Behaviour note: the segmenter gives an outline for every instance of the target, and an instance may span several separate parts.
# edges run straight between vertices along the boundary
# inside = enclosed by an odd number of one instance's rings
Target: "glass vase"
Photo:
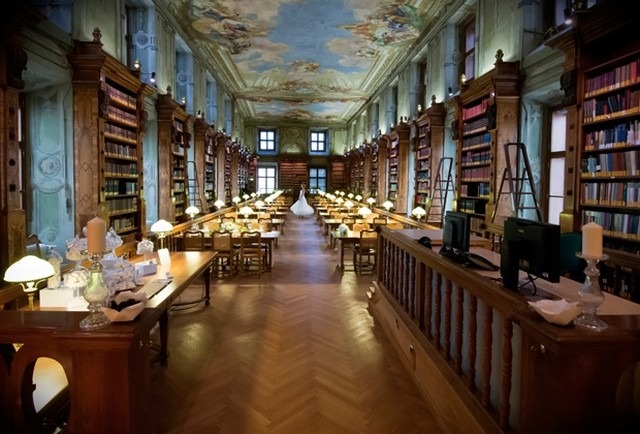
[[[89,315],[80,322],[80,328],[87,330],[98,329],[104,327],[111,322],[101,309],[106,302],[109,292],[103,280],[103,268],[100,262],[100,257],[91,257],[92,262],[89,268],[90,276],[90,280],[84,290],[84,298],[88,303]]]

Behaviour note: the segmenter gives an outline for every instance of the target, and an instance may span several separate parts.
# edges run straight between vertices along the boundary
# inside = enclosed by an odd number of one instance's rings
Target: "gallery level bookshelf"
[[[409,156],[410,148],[409,144],[410,132],[410,126],[405,122],[401,122],[393,128],[389,135],[387,153],[387,171],[388,175],[387,184],[387,199],[394,203],[394,209],[399,213],[406,214],[408,207],[408,198]]]
[[[216,199],[217,161],[215,138],[216,132],[212,125],[209,125],[204,119],[198,118],[194,121],[194,158],[196,170],[196,175],[198,179],[199,192],[201,196],[200,202],[203,206],[202,212],[210,212],[215,211],[214,203]]]

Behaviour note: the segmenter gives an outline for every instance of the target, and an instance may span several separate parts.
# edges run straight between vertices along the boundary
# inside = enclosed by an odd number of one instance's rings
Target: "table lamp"
[[[262,200],[256,200],[254,204],[256,207],[258,211],[258,215],[259,214],[261,213],[261,209],[264,208],[265,204]]]
[[[242,196],[245,201],[248,200],[249,200],[250,196],[250,195],[245,193],[243,196]]]
[[[198,207],[191,205],[185,211],[186,214],[189,215],[190,219],[192,220],[192,224],[190,230],[195,230],[199,229],[197,224],[193,225],[193,220],[196,215],[200,213],[200,209]]]
[[[173,225],[164,219],[160,219],[151,226],[150,231],[157,234],[160,246],[158,247],[163,248],[163,240],[168,232],[173,231]]]
[[[355,200],[358,202],[360,202],[362,199],[363,198],[362,195],[359,194],[355,196]]]
[[[214,206],[216,207],[218,211],[225,206],[225,202],[220,199],[219,199],[214,202]],[[223,222],[222,221],[222,215],[219,215],[218,218],[219,223]]]
[[[232,198],[232,201],[237,208],[239,202],[241,202],[241,198],[238,196],[236,196]]]
[[[347,194],[347,196],[349,199],[353,199],[354,198],[354,194],[350,192],[350,193]]]
[[[387,200],[382,205],[386,210],[388,212],[394,206],[392,202]]]
[[[34,295],[37,290],[38,283],[47,279],[56,273],[52,264],[45,260],[33,255],[27,255],[14,263],[5,271],[4,278],[5,282],[18,283],[22,285],[24,291],[28,296],[30,310],[34,310]]]
[[[245,219],[245,224],[247,224],[249,219],[249,215],[253,213],[253,209],[252,208],[248,206],[243,206],[245,207],[240,208],[239,213],[243,215]]]
[[[347,200],[344,204],[344,205],[347,209],[347,213],[349,214],[351,213],[351,209],[354,205],[354,204],[351,200]]]
[[[372,213],[371,212],[370,208],[364,206],[358,209],[358,213],[365,221],[367,217],[368,216]]]
[[[418,221],[420,221],[422,217],[426,216],[426,212],[422,207],[418,206],[412,210],[411,214],[416,217]]]
[[[366,198],[368,199],[366,200],[369,205],[370,206],[374,206],[372,205],[376,202],[375,198],[371,197],[368,197],[370,198]]]

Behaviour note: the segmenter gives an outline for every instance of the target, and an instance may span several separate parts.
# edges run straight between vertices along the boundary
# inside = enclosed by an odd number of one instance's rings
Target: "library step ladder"
[[[444,218],[444,213],[447,201],[449,191],[453,194],[454,191],[452,174],[453,158],[449,157],[442,157],[439,162],[433,189],[432,190],[426,217],[426,222],[432,224],[437,224],[442,225]]]
[[[189,202],[189,206],[195,206],[202,211],[203,211],[198,179],[197,174],[197,167],[195,161],[188,161],[187,174],[187,195]]]
[[[504,146],[506,164],[496,199],[496,205],[492,213],[491,222],[494,222],[500,201],[503,195],[509,195],[512,211],[514,216],[520,216],[521,211],[530,210],[535,210],[538,221],[543,221],[542,215],[536,193],[531,169],[525,145],[522,143],[506,143]],[[505,184],[508,184],[508,191],[505,191]],[[515,151],[513,163],[511,157]]]

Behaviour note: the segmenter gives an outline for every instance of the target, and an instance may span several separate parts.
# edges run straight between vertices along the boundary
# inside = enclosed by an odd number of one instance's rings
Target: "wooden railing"
[[[624,315],[607,317],[610,329],[600,334],[573,327],[558,327],[546,322],[529,309],[523,296],[505,289],[500,283],[463,268],[403,235],[383,228],[380,233],[377,290],[370,298],[374,313],[391,318],[383,321],[401,353],[426,397],[437,409],[442,421],[451,431],[512,432],[534,433],[551,432],[616,432],[621,424],[638,423],[638,414],[621,420],[620,381],[640,359],[640,340],[637,333],[640,315]],[[385,314],[384,304],[391,306]]]

